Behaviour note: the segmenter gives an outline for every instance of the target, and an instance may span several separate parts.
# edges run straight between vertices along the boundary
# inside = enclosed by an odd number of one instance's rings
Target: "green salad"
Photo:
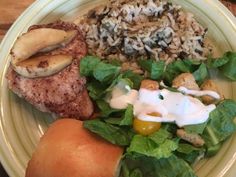
[[[197,136],[204,140],[204,145],[198,146],[177,136],[177,132],[179,128],[175,123],[162,123],[158,130],[146,134],[138,132],[134,127],[134,120],[133,107],[130,103],[126,109],[117,109],[111,108],[107,100],[113,89],[117,84],[122,83],[133,89],[139,89],[141,82],[145,79],[149,79],[164,83],[168,90],[177,91],[176,89],[171,87],[172,82],[175,77],[182,73],[192,73],[198,85],[200,85],[207,79],[209,79],[209,70],[219,70],[221,74],[232,81],[236,81],[236,53],[232,52],[228,52],[219,58],[213,58],[209,57],[205,62],[198,62],[188,59],[175,61],[167,65],[162,61],[146,60],[139,60],[139,65],[146,72],[145,76],[136,74],[131,71],[121,71],[120,63],[116,61],[108,63],[94,56],[87,56],[82,59],[80,63],[80,74],[87,77],[87,87],[90,96],[96,105],[96,109],[97,115],[96,119],[84,121],[84,127],[105,139],[113,144],[124,147],[125,151],[121,163],[120,177],[127,177],[194,177],[196,175],[191,165],[203,157],[209,157],[214,155],[218,152],[225,140],[231,136],[236,130],[236,124],[233,122],[236,115],[236,103],[234,100],[226,99],[221,100],[216,103],[216,108],[211,112],[206,122],[199,124],[187,125],[180,128],[188,134]]]

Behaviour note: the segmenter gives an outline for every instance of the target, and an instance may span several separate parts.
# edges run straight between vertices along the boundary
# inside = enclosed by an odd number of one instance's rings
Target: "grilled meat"
[[[53,75],[47,77],[35,78],[26,78],[16,73],[12,68],[12,66],[9,67],[7,75],[8,84],[10,89],[19,96],[23,98],[40,110],[44,112],[56,113],[58,115],[62,117],[74,117],[80,119],[86,119],[90,117],[93,112],[93,105],[89,97],[85,86],[86,82],[86,78],[80,76],[79,69],[79,60],[87,53],[87,49],[86,44],[82,35],[79,29],[76,25],[60,21],[54,23],[43,25],[36,25],[32,26],[29,30],[40,28],[50,28],[68,30],[78,30],[76,37],[69,43],[65,46],[43,54],[44,55],[67,54],[71,55],[75,58],[72,64],[65,68],[61,71]],[[41,53],[36,55],[42,55]]]

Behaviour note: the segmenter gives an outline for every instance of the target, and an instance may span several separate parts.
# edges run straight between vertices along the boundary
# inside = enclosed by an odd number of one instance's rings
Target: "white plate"
[[[74,21],[78,15],[85,13],[88,9],[93,7],[100,3],[104,2],[104,0],[38,0],[25,11],[18,19],[11,28],[3,40],[0,49],[0,63],[1,81],[0,104],[1,111],[0,122],[0,160],[6,170],[11,177],[23,177],[28,161],[40,138],[49,125],[53,120],[48,114],[44,114],[36,110],[30,105],[16,96],[8,90],[5,75],[10,59],[9,52],[17,37],[22,33],[26,31],[28,27],[34,24],[51,22],[59,18],[66,20]],[[196,17],[203,25],[208,27],[209,31],[209,36],[217,47],[219,53],[230,50],[236,51],[236,24],[235,19],[231,13],[218,1],[214,0],[190,0],[182,1],[172,0],[180,4],[186,9],[194,13]],[[235,177],[236,171],[236,137],[235,135],[224,144],[220,152],[215,157],[203,161],[199,163],[194,167],[199,177]],[[236,99],[236,87],[235,83],[220,79],[216,79],[220,85],[222,90],[226,97]],[[213,75],[215,77],[217,73]]]

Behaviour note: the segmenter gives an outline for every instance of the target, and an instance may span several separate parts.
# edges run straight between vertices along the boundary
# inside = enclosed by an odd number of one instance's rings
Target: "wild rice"
[[[204,60],[211,52],[211,48],[205,45],[205,37],[207,29],[201,26],[194,18],[193,14],[186,12],[179,6],[165,1],[153,0],[110,0],[108,5],[98,7],[90,11],[81,22],[82,30],[84,32],[88,46],[89,52],[102,58],[111,59],[118,59],[124,62],[134,63],[138,58],[152,58],[156,60],[164,60],[168,63],[179,58],[191,58],[200,60]],[[132,64],[127,66],[132,66]]]

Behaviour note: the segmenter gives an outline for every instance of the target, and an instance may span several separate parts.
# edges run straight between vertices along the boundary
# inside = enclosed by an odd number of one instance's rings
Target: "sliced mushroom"
[[[46,56],[42,56],[36,57],[22,61],[16,64],[13,64],[13,69],[19,74],[25,77],[29,78],[44,77],[52,75],[58,72],[70,64],[71,64],[73,59],[72,56],[68,55],[44,55]]]
[[[194,76],[190,73],[183,73],[179,75],[172,81],[172,87],[177,88],[181,87],[181,86],[185,87],[189,89],[195,90],[199,90],[199,87],[195,80]]]
[[[29,57],[33,55],[39,51],[45,50],[52,49],[58,46],[58,45],[62,45],[66,42],[70,40],[76,35],[76,31],[75,30],[66,32],[67,31],[62,30],[47,28],[40,28],[38,29],[32,30],[24,34],[17,39],[11,51],[11,53],[13,57],[11,63],[15,64],[29,58]]]

